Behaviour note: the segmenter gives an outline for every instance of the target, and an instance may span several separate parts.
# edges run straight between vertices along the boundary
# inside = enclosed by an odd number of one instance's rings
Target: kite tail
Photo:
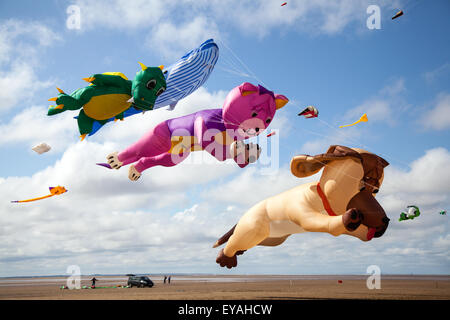
[[[48,195],[41,197],[30,199],[24,200],[22,200],[10,201],[14,203],[19,203],[30,202],[43,199],[48,198],[54,196],[54,194],[49,194],[51,195]]]
[[[109,169],[112,169],[110,165],[107,163],[96,163],[97,165],[102,166]]]

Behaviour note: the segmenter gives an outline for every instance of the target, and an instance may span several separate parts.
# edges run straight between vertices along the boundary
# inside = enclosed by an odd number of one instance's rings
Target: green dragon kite
[[[50,106],[47,115],[51,116],[69,110],[76,110],[81,109],[77,118],[81,141],[93,130],[94,122],[98,122],[101,126],[108,122],[108,119],[123,120],[123,112],[132,106],[143,111],[152,110],[157,97],[163,93],[166,89],[166,82],[162,70],[164,66],[154,67],[146,67],[144,64],[140,63],[142,70],[138,71],[133,81],[128,80],[126,76],[119,72],[114,72],[99,74],[95,74],[88,78],[82,78],[91,84],[87,87],[81,88],[69,95],[65,93],[61,89],[57,88],[60,93],[57,97],[48,100],[56,102],[57,106]]]
[[[420,215],[420,212],[418,207],[413,205],[407,206],[408,210],[408,213],[402,212],[400,215],[399,221],[410,220],[411,220]]]

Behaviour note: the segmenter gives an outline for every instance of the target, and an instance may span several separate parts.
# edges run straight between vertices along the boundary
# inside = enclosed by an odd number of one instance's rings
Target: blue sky
[[[168,4],[163,1],[81,1],[1,1],[0,6],[0,150],[0,189],[3,201],[0,205],[0,276],[14,275],[63,274],[69,265],[79,265],[83,273],[174,272],[247,273],[365,273],[367,266],[377,263],[385,273],[450,273],[450,240],[448,218],[437,213],[449,207],[450,75],[449,2],[443,1],[290,1],[281,8],[282,1],[175,1]],[[378,198],[393,222],[384,236],[367,243],[344,236],[336,237],[326,234],[302,234],[293,236],[281,246],[274,248],[254,248],[239,259],[239,267],[231,271],[219,268],[215,263],[216,249],[210,249],[215,240],[229,229],[250,206],[267,197],[318,177],[303,181],[292,176],[287,168],[293,155],[323,153],[332,143],[364,148],[382,156],[390,163]],[[227,92],[244,81],[262,85],[289,98],[291,102],[278,112],[270,129],[281,130],[268,144],[279,149],[279,169],[275,175],[262,175],[263,163],[240,169],[230,163],[218,163],[201,154],[191,155],[191,162],[172,168],[151,168],[136,183],[128,180],[126,170],[108,172],[94,165],[111,152],[123,149],[160,121],[199,110],[221,106]],[[134,116],[121,123],[110,124],[85,141],[79,143],[74,111],[51,117],[46,117],[47,99],[56,95],[56,86],[70,92],[86,84],[80,79],[95,73],[118,70],[131,77],[139,68],[138,61],[151,65],[169,65],[185,53],[209,38],[214,38],[220,49],[220,57],[214,71],[203,87],[182,101],[173,112],[162,110]],[[43,195],[49,185],[64,184],[70,191],[61,197],[21,206],[8,201]],[[422,209],[423,215],[415,221],[397,222],[397,216],[413,201]],[[375,3],[381,8],[381,29],[368,29],[366,8]],[[81,14],[81,29],[75,30],[66,27],[68,5],[79,6]],[[308,104],[319,108],[319,119],[304,119],[296,115]],[[39,156],[30,147],[41,142],[50,143],[52,151]],[[337,127],[355,121],[366,112],[370,121],[344,130]],[[390,17],[401,8],[406,14],[393,21]],[[208,164],[197,164],[194,159],[208,159]]]

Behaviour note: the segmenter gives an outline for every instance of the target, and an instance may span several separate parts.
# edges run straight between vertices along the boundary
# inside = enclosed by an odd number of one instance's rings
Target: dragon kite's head
[[[129,102],[133,102],[136,107],[143,110],[152,110],[156,100],[158,96],[162,94],[166,89],[166,83],[165,78],[162,71],[163,66],[155,67],[146,67],[144,64],[140,63],[142,70],[138,71],[132,83],[132,91],[131,89],[132,97]]]

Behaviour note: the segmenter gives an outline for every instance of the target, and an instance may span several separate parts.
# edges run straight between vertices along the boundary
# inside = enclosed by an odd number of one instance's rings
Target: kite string
[[[241,68],[231,60],[229,60],[224,56],[223,55],[221,61],[223,61],[226,66],[226,67],[221,67],[220,65],[216,66],[224,70],[225,71],[236,74],[246,77],[251,77],[249,74],[242,72],[242,68]],[[227,67],[231,68],[230,69],[226,68]]]
[[[253,78],[258,81],[265,86],[268,87],[267,84],[266,84],[254,74],[250,68],[244,63],[232,49],[228,46],[226,44],[223,40],[219,39],[217,40],[222,43],[225,48],[230,51],[233,56],[238,60],[241,65],[245,67],[245,68],[252,78]]]
[[[331,125],[326,121],[317,117],[318,120],[344,137],[344,140],[347,140],[361,148],[368,149],[372,149],[372,148],[351,137],[343,131],[339,130]],[[262,80],[258,78],[255,74],[238,56],[222,39],[218,39],[223,45],[226,49],[230,51],[235,58],[244,66],[249,73],[249,75],[246,75],[258,81],[267,87],[268,87]],[[386,158],[391,159],[397,162],[407,166],[409,169],[410,165],[398,159],[382,153],[380,155]],[[311,131],[309,132],[328,138],[330,137]],[[300,106],[295,103],[290,101],[290,103],[296,107],[301,108]],[[420,2],[418,2],[414,5],[416,5]],[[359,179],[354,177],[353,177],[355,179]],[[304,130],[304,128],[300,128]]]

